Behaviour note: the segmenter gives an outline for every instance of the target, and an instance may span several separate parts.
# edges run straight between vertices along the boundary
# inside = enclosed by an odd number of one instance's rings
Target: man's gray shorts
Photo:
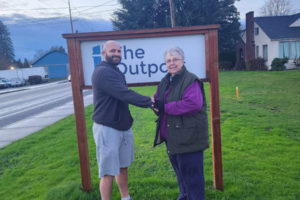
[[[99,170],[99,178],[101,178],[105,175],[117,176],[120,172],[120,168],[127,168],[134,159],[134,148],[133,133],[131,128],[125,131],[121,131],[104,125],[98,124],[94,122],[93,127],[93,134],[96,146],[96,153]]]

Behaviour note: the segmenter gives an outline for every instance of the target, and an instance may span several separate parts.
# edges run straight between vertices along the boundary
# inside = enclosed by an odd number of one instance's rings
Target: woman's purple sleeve
[[[203,102],[203,98],[201,89],[199,84],[197,80],[196,80],[185,90],[183,95],[182,100],[170,102],[166,104],[165,105],[165,112],[170,115],[193,115],[197,113],[202,108]]]

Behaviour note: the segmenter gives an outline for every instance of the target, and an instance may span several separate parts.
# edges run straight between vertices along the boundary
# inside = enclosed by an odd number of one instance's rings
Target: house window
[[[290,57],[291,59],[300,58],[300,41],[298,42],[290,42],[290,46],[291,50],[290,48],[291,52],[290,50],[291,54]]]
[[[259,46],[256,46],[255,49],[255,58],[258,58],[259,56]]]
[[[279,57],[282,58],[288,57],[288,59],[290,55],[289,50],[289,42],[280,42],[279,47],[279,52],[280,50],[279,55]]]
[[[257,26],[254,30],[254,34],[257,35],[259,34],[259,28]]]
[[[282,58],[286,57],[290,59],[299,58],[300,56],[300,41],[293,41],[289,42],[280,42],[279,45],[279,57]]]
[[[268,45],[263,45],[263,58],[266,62],[268,59]]]

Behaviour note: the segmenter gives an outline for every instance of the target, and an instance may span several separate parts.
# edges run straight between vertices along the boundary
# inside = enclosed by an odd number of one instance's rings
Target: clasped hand
[[[153,109],[155,112],[160,114],[164,112],[164,103],[158,99],[154,99]]]

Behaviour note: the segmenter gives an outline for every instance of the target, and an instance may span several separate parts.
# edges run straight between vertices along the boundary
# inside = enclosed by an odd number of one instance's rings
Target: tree
[[[220,24],[221,26],[219,32],[219,47],[220,59],[222,62],[226,61],[231,63],[230,65],[232,68],[235,60],[235,49],[239,36],[240,31],[239,15],[235,6],[234,5],[235,0],[174,0],[175,24],[177,26],[189,26],[213,24]],[[123,30],[142,29],[149,28],[170,27],[171,25],[169,4],[169,0],[118,0],[123,7],[115,12],[114,13],[113,24],[115,30]]]
[[[33,61],[36,61],[37,60],[48,52],[49,51],[39,49],[39,50],[36,51],[33,57]]]
[[[289,0],[267,0],[264,5],[261,9],[261,14],[264,16],[281,16],[290,14],[291,10],[291,4]]]
[[[169,11],[168,4],[168,0],[154,1],[156,0],[119,0],[119,2],[123,8],[114,12],[114,19],[112,20],[114,29],[119,30],[126,30],[139,29],[154,28],[165,27],[170,26],[170,22],[168,15]]]
[[[12,41],[10,37],[10,34],[5,25],[0,20],[0,69],[7,69],[9,64],[14,61],[14,51]]]
[[[18,68],[24,68],[24,66],[21,60],[22,59],[18,59],[18,60],[14,62],[14,63],[17,69]]]
[[[24,60],[23,68],[24,67],[25,68],[29,68],[30,66],[29,62],[28,61],[26,57]]]
[[[64,47],[62,46],[52,46],[49,51],[59,51],[65,53],[66,53],[66,51]]]

